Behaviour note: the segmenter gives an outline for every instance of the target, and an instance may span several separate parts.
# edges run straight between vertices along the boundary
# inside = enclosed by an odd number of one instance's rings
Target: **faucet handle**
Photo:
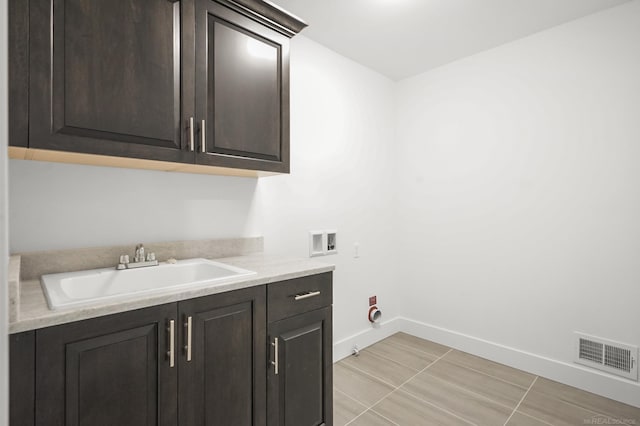
[[[126,269],[128,264],[129,264],[129,256],[127,255],[120,255],[119,262],[119,263],[116,267],[117,270],[121,270]]]
[[[146,256],[146,261],[155,261],[156,259],[155,253],[153,252],[148,252]]]

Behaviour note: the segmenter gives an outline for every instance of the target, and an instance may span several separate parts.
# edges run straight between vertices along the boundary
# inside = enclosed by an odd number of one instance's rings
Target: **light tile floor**
[[[599,396],[403,333],[398,333],[361,351],[359,357],[351,356],[334,364],[334,426],[382,426],[391,425],[410,426],[433,425],[505,425],[514,426],[615,424],[640,425],[640,409]]]

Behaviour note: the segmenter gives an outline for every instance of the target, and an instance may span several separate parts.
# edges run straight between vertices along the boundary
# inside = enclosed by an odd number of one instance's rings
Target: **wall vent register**
[[[584,334],[580,333],[576,333],[576,358],[574,362],[633,380],[638,382],[638,368],[637,364],[638,354],[638,347]]]

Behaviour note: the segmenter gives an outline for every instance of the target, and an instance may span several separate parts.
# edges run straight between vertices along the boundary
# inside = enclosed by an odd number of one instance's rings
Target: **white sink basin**
[[[214,286],[222,284],[236,278],[255,274],[255,272],[218,262],[202,259],[181,260],[173,264],[165,263],[155,266],[137,269],[115,270],[115,268],[108,268],[74,272],[43,275],[41,281],[50,309],[54,310],[89,306],[100,303],[104,303],[128,299],[132,296],[155,295],[177,290]]]

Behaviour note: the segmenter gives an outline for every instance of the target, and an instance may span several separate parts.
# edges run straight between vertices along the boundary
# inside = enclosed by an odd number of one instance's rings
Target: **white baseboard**
[[[373,324],[369,327],[353,335],[334,343],[333,348],[333,361],[336,362],[352,354],[353,347],[357,345],[360,350],[365,348],[391,335],[401,331],[398,327],[400,322],[398,317],[377,324]]]
[[[362,349],[397,332],[403,332],[438,343],[553,380],[640,408],[640,383],[609,375],[574,364],[560,361],[513,348],[421,322],[402,317],[396,317],[373,328],[364,330],[334,344],[334,362],[339,360],[351,354],[354,344]]]

